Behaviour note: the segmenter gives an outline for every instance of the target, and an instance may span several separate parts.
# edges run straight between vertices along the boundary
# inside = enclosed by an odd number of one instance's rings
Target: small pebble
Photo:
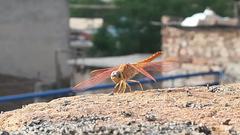
[[[156,116],[152,113],[147,113],[145,116],[146,120],[149,121],[155,121],[156,120]]]
[[[221,123],[224,125],[229,125],[229,124],[231,120],[232,119],[228,119],[223,122]]]
[[[218,91],[219,91],[220,87],[219,89],[219,86],[211,86],[213,87],[208,87],[208,91],[214,93]]]
[[[122,111],[121,114],[122,115],[126,117],[131,117],[132,116],[132,112],[126,111]]]
[[[0,135],[8,135],[10,134],[6,131],[0,131]]]
[[[192,93],[191,92],[187,90],[187,96],[192,96]]]
[[[63,106],[66,106],[70,104],[72,102],[68,100],[64,100]]]

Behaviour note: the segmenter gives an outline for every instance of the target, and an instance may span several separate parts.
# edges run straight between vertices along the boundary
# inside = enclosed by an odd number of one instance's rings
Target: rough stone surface
[[[129,93],[111,95],[107,94],[91,94],[60,98],[47,102],[31,104],[19,109],[7,112],[2,112],[0,115],[0,135],[15,134],[15,135],[34,134],[161,134],[165,135],[170,134],[186,134],[193,135],[216,134],[230,134],[234,135],[240,133],[240,112],[239,108],[240,104],[240,84],[231,84],[226,85],[207,87],[175,88],[131,92]]]

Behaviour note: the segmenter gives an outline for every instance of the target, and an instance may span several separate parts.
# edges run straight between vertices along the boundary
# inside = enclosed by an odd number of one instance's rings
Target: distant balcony
[[[88,40],[73,40],[75,41],[70,41],[70,46],[71,48],[80,49],[87,49],[93,47],[93,42]]]

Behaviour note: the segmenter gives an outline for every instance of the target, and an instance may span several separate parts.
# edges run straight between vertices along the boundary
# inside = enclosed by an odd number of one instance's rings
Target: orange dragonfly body
[[[148,73],[147,71],[151,70],[152,71],[158,71],[160,72],[172,70],[174,66],[173,66],[176,62],[176,58],[169,58],[165,60],[156,62],[152,62],[154,59],[161,55],[161,52],[156,52],[156,53],[149,57],[143,60],[136,63],[130,64],[122,64],[116,67],[101,69],[92,71],[91,74],[92,77],[88,80],[79,83],[72,89],[77,90],[83,90],[102,82],[108,78],[110,77],[112,81],[116,84],[114,88],[114,93],[125,93],[127,86],[130,92],[131,88],[127,82],[134,82],[139,84],[142,90],[143,90],[143,88],[140,82],[136,80],[132,80],[133,77],[139,73],[140,73],[153,80],[156,81],[153,76]]]

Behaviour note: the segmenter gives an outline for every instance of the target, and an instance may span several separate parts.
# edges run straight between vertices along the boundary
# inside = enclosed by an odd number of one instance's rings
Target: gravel
[[[195,103],[191,101],[189,101],[182,105],[182,107],[197,109],[201,109],[208,106],[211,106],[211,104],[207,104]]]
[[[218,85],[214,86],[208,87],[208,91],[213,93],[217,93],[230,94],[234,94],[240,92],[240,89],[234,87],[230,85],[231,86],[225,85]]]
[[[210,135],[211,133],[211,129],[203,125],[198,125],[193,122],[188,121],[188,122],[177,123],[175,122],[171,122],[163,124],[149,123],[151,122],[145,123],[138,123],[134,122],[123,125],[100,126],[96,126],[96,122],[99,121],[106,121],[111,118],[96,116],[90,116],[84,117],[83,115],[83,117],[75,119],[76,120],[57,123],[53,123],[49,121],[43,120],[34,120],[17,131],[8,133],[4,131],[0,133],[0,135],[6,135],[10,134],[15,135],[23,135],[27,134],[40,135],[76,135],[80,134],[87,135],[96,135],[94,134],[102,135],[106,135],[110,134],[117,135],[128,135],[132,134],[141,135],[145,135],[147,134],[156,135],[183,134],[188,135]],[[233,130],[230,132],[234,132]]]
[[[32,121],[19,130],[14,132],[11,132],[11,134],[17,135],[34,134],[43,135],[54,134],[71,135],[87,133],[91,133],[94,131],[95,125],[97,121],[106,121],[110,118],[102,116],[96,116],[92,115],[94,116],[84,116],[72,118],[72,120],[70,121],[64,122],[54,123],[48,120],[37,119]]]

